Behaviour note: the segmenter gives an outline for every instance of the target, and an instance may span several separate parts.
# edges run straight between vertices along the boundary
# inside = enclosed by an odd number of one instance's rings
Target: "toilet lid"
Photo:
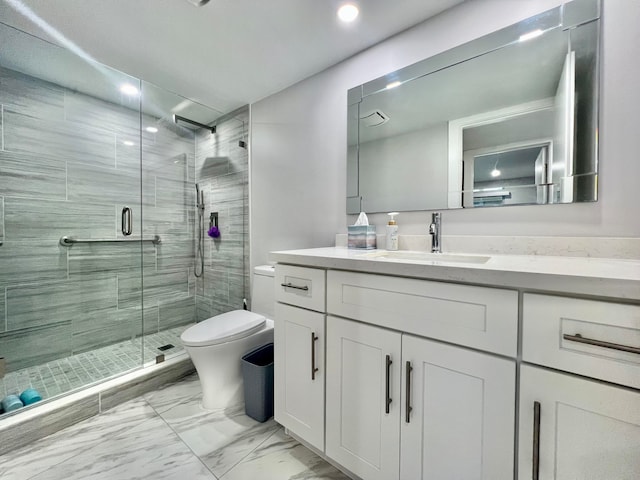
[[[181,338],[183,345],[190,346],[209,346],[228,342],[246,337],[262,329],[265,323],[265,317],[256,313],[244,310],[236,310],[209,318],[189,328],[182,333]]]

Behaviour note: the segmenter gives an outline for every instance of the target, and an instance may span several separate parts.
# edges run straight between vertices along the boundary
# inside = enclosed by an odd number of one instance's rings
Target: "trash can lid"
[[[235,310],[209,318],[189,328],[182,333],[181,338],[183,345],[188,346],[208,346],[215,345],[232,341],[246,337],[262,329],[266,321],[264,316],[245,310]]]

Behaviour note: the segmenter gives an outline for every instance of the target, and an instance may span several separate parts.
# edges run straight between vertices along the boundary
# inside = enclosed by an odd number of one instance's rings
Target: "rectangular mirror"
[[[424,210],[494,206],[588,202],[597,200],[597,152],[600,6],[598,0],[575,0],[566,4],[349,90],[348,99],[347,213]]]

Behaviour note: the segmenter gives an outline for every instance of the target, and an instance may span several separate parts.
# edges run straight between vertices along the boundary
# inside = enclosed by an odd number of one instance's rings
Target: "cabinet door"
[[[515,362],[462,348],[405,335],[402,344],[402,389],[403,393],[401,439],[401,478],[406,480],[427,479],[474,480],[506,480],[514,477]]]
[[[366,480],[397,480],[399,473],[399,443],[401,334],[372,326],[328,316],[327,321],[327,363],[326,454],[350,471]]]
[[[521,370],[519,461],[519,479],[548,480],[637,480],[640,476],[640,393],[572,376],[525,365]]]
[[[275,311],[274,350],[274,408],[276,421],[319,450],[324,451],[324,389],[325,375],[324,371],[325,315],[295,307],[277,303]]]

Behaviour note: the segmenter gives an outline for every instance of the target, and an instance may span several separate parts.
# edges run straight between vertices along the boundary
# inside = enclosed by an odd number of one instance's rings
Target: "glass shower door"
[[[142,268],[154,258],[156,245],[142,237],[142,213],[146,199],[141,170],[141,136],[140,81],[0,23],[0,97],[2,140],[0,152],[0,341],[0,399],[34,387],[45,400],[142,366]]]

